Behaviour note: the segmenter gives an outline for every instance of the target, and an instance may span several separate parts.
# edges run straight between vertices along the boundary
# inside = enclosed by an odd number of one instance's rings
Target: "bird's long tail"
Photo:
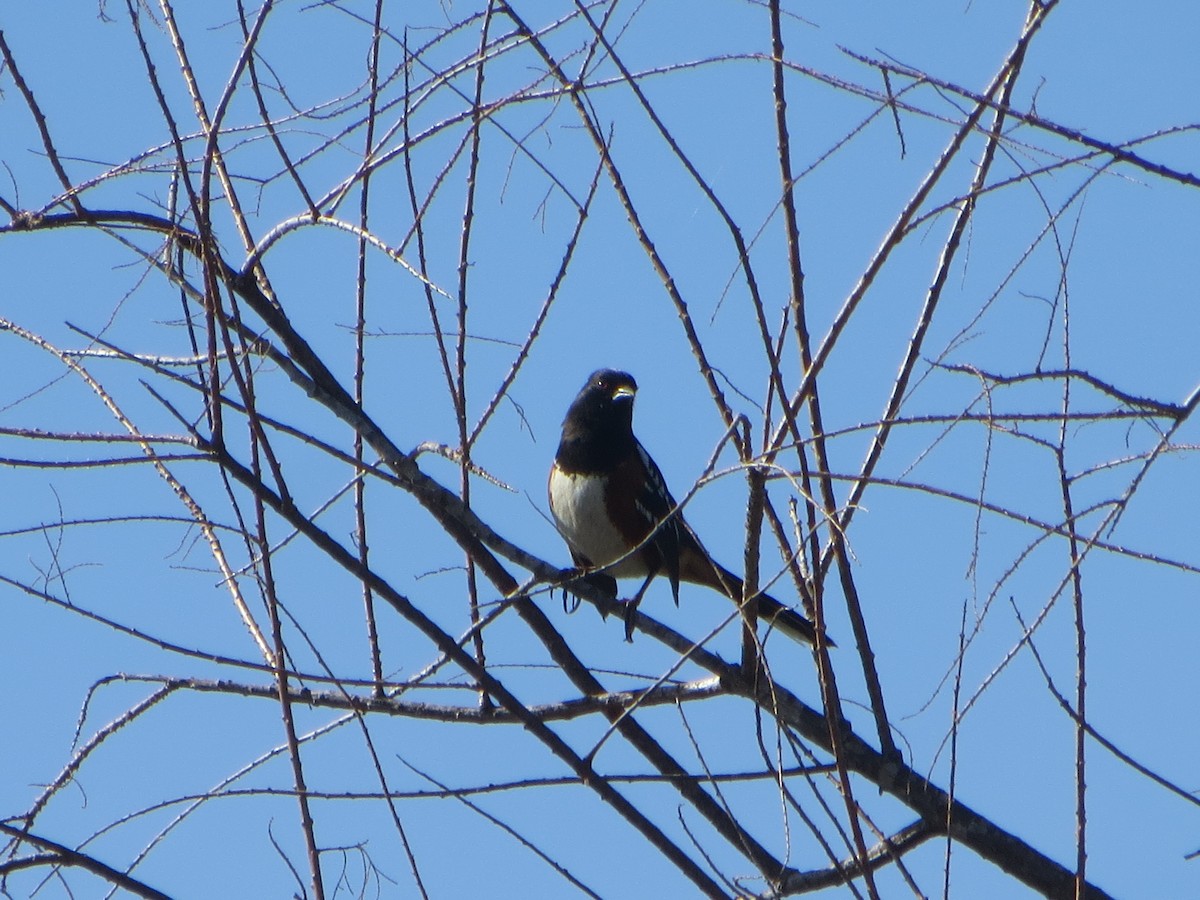
[[[815,646],[816,642],[817,630],[814,624],[795,610],[765,593],[760,593],[757,599],[757,611],[758,617],[775,629],[783,633],[793,640]],[[714,563],[719,582],[711,585],[739,603],[742,601],[743,589],[742,579],[720,566]],[[828,647],[837,646],[826,634],[823,641]]]

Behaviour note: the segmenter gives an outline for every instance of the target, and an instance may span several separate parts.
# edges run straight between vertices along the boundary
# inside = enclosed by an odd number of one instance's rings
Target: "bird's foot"
[[[561,588],[563,608],[565,613],[569,615],[574,614],[580,606],[580,600],[578,596],[570,591],[568,585],[563,585]]]
[[[578,595],[575,588],[581,585],[586,585],[592,591],[598,591],[607,603],[612,603],[617,600],[618,590],[616,580],[611,576],[602,572],[589,572],[576,569],[576,576],[563,583],[564,599],[564,610],[569,613],[573,613],[578,607]],[[606,614],[606,603],[601,603],[598,607],[603,618]],[[568,603],[568,597],[575,598],[573,603]]]
[[[640,605],[641,597],[637,596],[631,599],[620,601],[623,608],[623,615],[625,627],[625,641],[632,644],[632,638],[638,606]]]

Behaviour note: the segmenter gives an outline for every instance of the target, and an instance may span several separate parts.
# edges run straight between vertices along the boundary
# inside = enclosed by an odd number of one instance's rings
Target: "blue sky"
[[[960,415],[1062,410],[1062,380],[985,389],[969,369],[1010,376],[1072,367],[1133,395],[1179,405],[1200,385],[1195,248],[1200,220],[1194,185],[1085,153],[1077,142],[1012,122],[951,274],[878,477],[899,483],[869,488],[846,538],[897,740],[911,766],[946,787],[960,622],[979,627],[962,663],[956,796],[1066,866],[1075,860],[1075,733],[1028,648],[1012,653],[1026,624],[1048,610],[1034,641],[1055,689],[1074,697],[1077,662],[1070,592],[1051,603],[1069,570],[1062,538],[1042,539],[1036,523],[1062,521],[1053,420],[987,428]],[[0,656],[17,679],[0,700],[0,818],[21,814],[71,759],[77,723],[84,742],[155,690],[134,675],[270,683],[263,673],[201,660],[104,627],[82,609],[200,652],[261,663],[200,538],[168,486],[145,464],[102,468],[0,467]],[[876,98],[884,78],[854,55],[913,68],[976,93],[986,88],[1021,31],[1022,3],[810,3],[785,20],[789,118],[810,333],[819,342],[903,207],[941,153],[969,100],[894,73],[902,137]],[[476,478],[472,506],[503,537],[560,566],[568,557],[545,514],[544,486],[563,411],[591,369],[628,368],[641,384],[634,426],[680,497],[706,469],[724,430],[673,307],[607,177],[601,177],[577,250],[532,354],[473,451],[475,461],[512,491]],[[1114,529],[1102,528],[1084,563],[1089,722],[1124,752],[1185,791],[1196,790],[1197,488],[1194,423],[1186,422],[1143,477],[1137,475],[1166,422],[1148,416],[1069,424],[1063,450],[1077,511],[1136,491]],[[258,793],[210,800],[152,845],[189,797],[218,787],[282,743],[278,705],[269,700],[180,690],[104,742],[37,820],[40,834],[77,846],[119,819],[84,848],[120,868],[153,845],[133,874],[173,896],[279,896],[296,888],[273,841],[303,869],[295,800]],[[767,8],[754,3],[616,5],[607,32],[666,127],[747,236],[770,327],[777,328],[789,294],[774,131]],[[477,421],[544,301],[597,165],[595,150],[563,97],[506,103],[484,131],[468,277],[468,420]],[[1196,171],[1199,14],[1189,3],[1160,3],[1152,13],[1109,2],[1057,5],[1033,44],[1013,97],[1016,107],[1187,174]],[[46,10],[29,3],[3,12],[0,26],[75,183],[151,152],[139,168],[85,192],[87,206],[159,212],[169,199],[172,149],[124,8]],[[678,287],[730,402],[761,444],[766,365],[729,230],[631,95],[603,58],[590,71],[589,99],[647,231]],[[0,316],[67,350],[85,348],[92,333],[136,354],[189,354],[178,291],[113,237],[76,229],[17,234],[0,232]],[[362,107],[371,5],[282,4],[269,16],[258,50],[288,91],[266,93],[275,116],[293,106],[313,114],[283,122],[284,140],[317,197],[349,177],[363,153]],[[944,210],[916,227],[892,254],[830,356],[820,381],[833,472],[857,474],[927,291],[952,219]],[[1090,741],[1087,751],[1089,878],[1115,896],[1192,896],[1199,880],[1200,810]],[[381,252],[368,257],[368,411],[401,448],[459,440],[419,281]],[[473,798],[603,896],[685,895],[691,886],[589,791],[578,786],[526,788]],[[432,895],[574,896],[571,885],[492,823],[453,799],[404,798],[396,805]],[[369,732],[393,790],[461,788],[567,773],[522,730],[374,717]],[[274,289],[295,325],[347,386],[352,374],[356,239],[331,226],[301,226],[274,242],[264,258]],[[369,678],[358,584],[275,519],[269,533],[296,666]],[[466,623],[461,551],[403,491],[373,480],[367,491],[373,566],[455,635]],[[314,813],[325,859],[328,893],[417,896],[385,803],[363,798],[317,800]],[[110,411],[54,358],[7,332],[0,428],[119,433]],[[728,698],[643,711],[638,719],[691,767],[733,772],[760,765],[751,708]],[[234,93],[223,143],[255,242],[304,210],[244,89]],[[645,637],[625,645],[619,624],[536,597],[577,653],[614,689],[642,685],[670,670],[675,656]],[[0,196],[21,209],[42,210],[60,191],[21,93],[7,71],[0,74]],[[345,465],[282,436],[277,448],[298,504],[348,548],[355,525]],[[424,93],[411,118],[414,180],[427,192],[466,133],[458,117],[474,84],[470,72]],[[733,569],[742,561],[745,482],[727,445],[687,513],[712,553]],[[489,665],[530,704],[575,696],[515,615],[506,612],[487,631]],[[189,56],[211,113],[241,48],[235,3],[178,10]],[[143,380],[199,420],[196,394],[132,364],[93,356],[83,362],[145,433],[180,432]],[[380,790],[359,724],[348,722],[304,746],[309,788],[336,793]],[[729,790],[755,834],[801,870],[825,864],[819,847],[767,783]],[[466,157],[454,161],[425,218],[428,279],[454,295],[466,185]],[[264,361],[255,369],[259,409],[349,450],[350,431]],[[402,33],[416,47],[470,12],[460,4],[412,3],[385,8],[384,72],[400,64]],[[827,606],[845,712],[861,735],[873,734],[857,653],[833,577]],[[373,180],[372,230],[395,247],[413,221],[401,162],[391,162]],[[646,610],[696,638],[723,619],[728,602],[691,587],[677,610],[656,584]],[[411,678],[436,656],[411,626],[386,611],[379,622],[388,677]],[[960,846],[954,849],[950,896],[1024,897],[1028,891]],[[138,456],[137,446],[35,441],[4,433],[5,461]],[[143,22],[173,117],[192,135],[196,120],[165,32]],[[775,677],[811,705],[821,706],[810,654],[774,640],[767,647]],[[205,462],[170,466],[217,523],[236,524],[225,487]],[[538,59],[518,47],[491,62],[484,94],[499,99],[538,80]],[[661,786],[620,784],[689,850],[677,794]],[[984,144],[976,134],[923,208],[952,201],[967,188]],[[942,894],[945,844],[933,840],[906,860],[922,893]],[[411,78],[469,56],[479,32],[471,26],[426,51]],[[229,784],[232,789],[287,789],[291,768],[279,754]],[[683,819],[723,872],[747,875],[751,866],[686,812]],[[913,814],[857,781],[856,794],[885,831],[904,826]],[[587,32],[576,18],[545,36],[552,50],[578,68]],[[641,774],[647,764],[612,738],[597,757],[605,772]],[[247,258],[226,206],[213,213],[223,254],[236,267]],[[1077,380],[1069,388],[1074,412],[1129,409]],[[594,716],[554,727],[582,752],[606,732]],[[575,9],[572,5],[513,4],[540,28]],[[456,489],[459,467],[428,453],[421,468]],[[296,708],[301,732],[337,721],[337,712]],[[446,685],[420,698],[473,705],[471,692]],[[13,896],[32,894],[44,870],[9,877]],[[75,896],[100,896],[100,883],[71,872]],[[891,868],[878,876],[884,897],[908,890]],[[725,629],[709,646],[736,656],[737,629]],[[1083,515],[1080,532],[1092,537],[1110,506]],[[784,376],[798,383],[798,353],[785,343]],[[238,566],[247,553],[232,531],[221,532]],[[42,601],[12,583],[47,591],[75,610]],[[400,123],[398,104],[380,115],[380,130]],[[1025,516],[995,515],[949,492]],[[357,192],[335,214],[356,220]],[[790,493],[782,481],[771,489],[781,512]],[[157,237],[123,233],[148,253]],[[452,331],[454,302],[435,300]],[[37,896],[66,893],[51,880]]]

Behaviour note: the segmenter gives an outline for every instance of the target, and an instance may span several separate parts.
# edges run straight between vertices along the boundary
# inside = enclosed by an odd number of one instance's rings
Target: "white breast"
[[[555,468],[552,472],[549,484],[550,507],[558,529],[570,546],[597,566],[604,566],[623,556],[627,549],[624,540],[610,522],[603,495],[603,479],[593,476],[564,473]],[[615,577],[630,577],[646,575],[646,569],[635,553],[607,571]]]

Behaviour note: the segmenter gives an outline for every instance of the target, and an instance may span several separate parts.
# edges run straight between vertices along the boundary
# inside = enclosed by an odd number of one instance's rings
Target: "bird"
[[[616,599],[616,578],[645,578],[635,595],[626,602],[626,640],[632,639],[633,613],[653,579],[661,573],[667,577],[677,606],[681,581],[710,587],[740,604],[743,598],[743,580],[715,561],[701,545],[669,491],[658,466],[633,433],[632,420],[637,383],[631,374],[609,368],[592,373],[569,407],[563,421],[561,438],[548,479],[549,505],[556,527],[568,546],[574,565],[586,571],[583,577]],[[807,618],[764,592],[757,595],[758,616],[800,643],[815,644],[817,629]]]

